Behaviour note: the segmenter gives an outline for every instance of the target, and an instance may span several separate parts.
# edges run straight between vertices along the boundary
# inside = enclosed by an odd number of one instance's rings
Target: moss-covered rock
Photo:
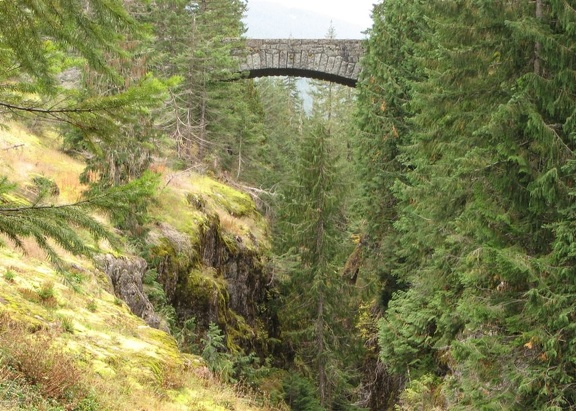
[[[164,289],[168,300],[176,311],[178,324],[182,325],[187,319],[194,318],[200,334],[206,331],[211,322],[216,323],[226,333],[228,348],[256,352],[264,357],[267,353],[269,330],[274,330],[275,316],[266,309],[269,295],[269,275],[266,271],[265,259],[270,249],[265,220],[256,212],[254,204],[248,195],[203,176],[191,175],[186,182],[180,181],[164,195],[164,200],[170,197],[172,204],[187,205],[179,213],[179,220],[174,217],[172,208],[166,216],[160,208],[155,216],[157,223],[150,236],[150,251],[149,260],[158,272],[158,278]]]

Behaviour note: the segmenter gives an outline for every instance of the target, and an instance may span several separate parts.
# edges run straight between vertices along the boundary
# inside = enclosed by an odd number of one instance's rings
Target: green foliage
[[[225,337],[220,328],[215,323],[210,323],[205,338],[200,339],[203,346],[201,354],[202,358],[206,361],[209,369],[222,381],[241,385],[245,388],[252,389],[257,388],[263,378],[267,375],[270,370],[269,364],[261,365],[258,356],[254,353],[250,353],[246,355],[241,351],[233,352],[229,352],[225,342]],[[196,326],[194,318],[185,322],[178,336],[180,340],[186,342],[195,339],[196,335]],[[195,349],[195,344],[190,344],[185,348],[190,349]]]
[[[195,353],[198,352],[198,343],[197,345],[198,333],[196,319],[193,317],[185,320],[182,325],[175,333],[175,337],[177,341],[180,350],[183,352]]]
[[[86,211],[90,204],[88,200],[69,205],[56,205],[42,202],[42,193],[31,202],[15,193],[16,186],[9,183],[7,179],[3,177],[0,181],[0,232],[6,235],[15,245],[24,249],[23,238],[32,237],[53,261],[59,261],[56,249],[50,244],[49,239],[53,240],[58,246],[73,253],[82,254],[87,254],[91,251],[77,229],[86,230],[96,239],[104,238],[115,244],[115,238],[102,224],[89,215]]]
[[[261,151],[261,172],[258,176],[258,181],[263,187],[275,189],[290,184],[290,171],[293,165],[293,160],[298,156],[298,144],[301,138],[304,113],[303,105],[298,93],[294,79],[279,79],[273,77],[258,79],[255,85],[261,102],[262,110],[262,120],[266,137],[265,144],[266,150]],[[274,203],[275,197],[271,197],[268,201]]]
[[[13,282],[16,276],[15,272],[11,270],[7,270],[3,275],[3,277],[6,281],[11,282]]]
[[[139,178],[131,180],[120,185],[104,186],[97,184],[92,185],[86,193],[86,201],[93,207],[106,211],[109,215],[113,224],[119,228],[127,231],[136,239],[143,238],[146,233],[144,226],[148,219],[147,211],[154,199],[160,179],[159,175],[150,171],[145,171]]]
[[[89,214],[90,210],[98,209],[109,212],[114,222],[122,227],[144,223],[146,207],[155,191],[158,180],[158,176],[151,173],[120,187],[113,187],[103,190],[91,189],[84,199],[72,204],[55,204],[44,201],[42,192],[31,201],[14,193],[16,188],[5,179],[0,180],[0,231],[13,241],[15,245],[24,249],[23,238],[32,237],[54,262],[60,261],[56,250],[49,240],[54,241],[59,247],[76,254],[90,254],[93,250],[86,242],[79,230],[85,231],[91,234],[95,240],[105,239],[115,246],[119,242],[112,232]]]
[[[291,180],[284,189],[283,200],[277,218],[276,252],[283,254],[283,269],[287,271],[281,285],[282,300],[291,303],[280,313],[283,328],[284,344],[294,350],[294,361],[300,372],[316,380],[322,405],[329,406],[339,393],[345,398],[348,389],[347,382],[355,376],[351,369],[358,353],[354,336],[343,326],[344,318],[354,314],[354,303],[348,298],[352,295],[351,287],[339,277],[338,270],[347,251],[344,228],[346,224],[341,191],[343,187],[338,161],[333,148],[336,142],[331,141],[330,122],[319,115],[310,119],[310,128],[306,129],[301,141],[297,159],[290,174]]]
[[[49,204],[49,197],[56,194],[55,187],[42,177],[34,178],[35,194],[30,201],[14,193],[15,187],[5,178],[0,179],[0,230],[18,246],[23,247],[22,238],[32,237],[53,261],[58,261],[57,253],[50,240],[66,250],[80,254],[87,254],[91,251],[77,229],[89,231],[95,239],[103,238],[115,244],[115,238],[105,227],[87,213],[92,206],[108,209],[117,225],[136,231],[142,222],[147,203],[141,200],[150,196],[153,178],[145,175],[142,180],[134,180],[143,176],[142,167],[135,171],[135,165],[125,158],[111,158],[117,151],[107,149],[119,145],[122,135],[136,134],[142,122],[163,97],[165,85],[149,75],[142,75],[129,86],[119,86],[119,80],[125,74],[122,67],[110,63],[114,58],[126,61],[131,58],[120,45],[121,40],[138,38],[136,23],[123,8],[121,2],[114,0],[94,0],[82,4],[57,1],[2,2],[0,48],[4,50],[0,72],[0,105],[3,109],[0,120],[4,122],[12,116],[53,121],[72,128],[76,137],[93,150],[86,175],[91,172],[103,180],[118,185],[125,182],[125,189],[110,188],[110,184],[90,189],[86,199],[70,205]],[[114,87],[95,92],[60,86],[55,80],[60,71],[77,65],[84,65],[100,81]],[[100,158],[105,158],[111,169],[95,166]]]
[[[95,299],[93,299],[89,301],[86,306],[86,309],[91,312],[96,312],[98,307]]]
[[[72,320],[67,316],[60,316],[59,319],[60,325],[63,331],[67,333],[73,334],[74,332],[74,326]]]
[[[0,22],[1,26],[0,47],[3,51],[0,66],[0,104],[3,124],[10,117],[61,122],[74,126],[84,134],[92,135],[101,130],[117,130],[129,112],[141,112],[145,105],[133,103],[151,100],[151,87],[136,87],[126,94],[106,97],[98,96],[80,96],[76,89],[61,86],[55,77],[64,70],[86,66],[100,73],[114,83],[123,80],[121,75],[108,61],[125,55],[119,44],[129,32],[136,36],[137,26],[118,0],[90,0],[83,4],[57,0],[34,0],[21,2],[9,0],[4,2]],[[80,72],[72,70],[73,78]]]
[[[60,57],[56,51],[67,51],[71,47],[88,62],[91,66],[103,71],[111,71],[104,54],[120,54],[119,42],[122,38],[118,29],[126,29],[134,23],[124,9],[121,2],[117,0],[90,0],[84,3],[73,3],[63,0],[35,0],[19,1],[9,0],[3,2],[0,18],[0,46],[3,50],[0,67],[2,67],[0,79],[9,73],[13,77],[16,66],[46,84],[54,84],[53,79],[54,57]],[[5,87],[0,87],[1,92],[5,92]]]
[[[231,354],[227,353],[223,334],[219,327],[215,323],[210,323],[206,337],[202,339],[202,343],[204,346],[201,355],[208,365],[208,368],[219,377],[222,381],[233,382],[233,369],[234,365]]]
[[[426,375],[418,379],[411,380],[400,397],[400,405],[394,408],[397,411],[416,411],[421,410],[440,411],[445,409],[445,400],[442,395],[440,381],[437,377],[430,375]]]
[[[322,411],[325,409],[320,404],[317,398],[317,394],[311,382],[295,373],[291,373],[283,380],[284,398],[285,402],[290,406],[291,410],[300,411]]]
[[[239,0],[208,0],[200,2],[178,1],[157,1],[156,6],[145,19],[153,25],[155,36],[154,47],[156,52],[151,63],[155,69],[166,77],[172,77],[169,100],[161,118],[163,130],[173,141],[179,158],[189,167],[200,164],[216,173],[226,172],[226,177],[249,179],[258,173],[260,146],[264,139],[260,118],[260,108],[256,92],[252,82],[232,82],[228,81],[236,76],[237,62],[233,57],[232,50],[243,46],[241,38],[245,31],[242,20],[247,4]]]
[[[414,47],[426,33],[426,22],[421,17],[421,1],[406,3],[397,1],[387,1],[375,6],[373,13],[374,24],[371,29],[362,63],[364,68],[359,82],[356,120],[360,130],[355,144],[356,174],[361,187],[357,211],[364,237],[362,241],[369,251],[363,262],[363,271],[369,284],[378,279],[380,291],[379,305],[384,309],[396,291],[405,289],[407,283],[394,271],[402,257],[397,254],[400,248],[394,223],[397,219],[397,199],[393,190],[394,185],[404,181],[413,165],[403,159],[399,149],[410,144],[411,89],[416,82],[424,77],[423,71],[418,65]]]
[[[367,137],[392,136],[394,143],[388,147],[362,139],[360,151],[371,160],[362,162],[367,184],[382,184],[385,189],[366,197],[370,204],[386,204],[391,210],[388,218],[372,217],[385,224],[373,231],[371,240],[385,245],[392,262],[381,277],[385,287],[393,277],[402,287],[388,294],[379,332],[382,361],[397,372],[414,378],[402,397],[404,409],[410,409],[410,391],[414,386],[427,387],[426,375],[442,375],[447,408],[461,410],[484,409],[571,409],[576,402],[576,393],[572,388],[573,363],[570,346],[563,343],[572,339],[571,321],[573,284],[569,278],[572,262],[572,204],[573,141],[571,129],[576,103],[573,94],[558,90],[573,90],[574,78],[565,76],[566,69],[574,65],[574,56],[561,51],[570,45],[576,14],[565,2],[499,3],[464,0],[451,2],[436,1],[410,3],[388,1],[382,4],[372,33],[361,88],[361,104],[375,115],[360,114]],[[386,153],[393,162],[375,157]],[[378,59],[391,62],[388,66],[377,64]]]
[[[46,282],[38,289],[37,293],[41,300],[44,301],[51,299],[53,299],[55,296],[54,284],[50,282]]]

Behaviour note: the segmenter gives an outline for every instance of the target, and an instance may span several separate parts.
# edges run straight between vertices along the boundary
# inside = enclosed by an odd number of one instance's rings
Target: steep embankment
[[[66,263],[60,273],[50,265],[42,251],[31,241],[25,241],[26,253],[12,248],[6,238],[7,247],[0,247],[0,409],[87,410],[260,410],[250,399],[240,397],[234,389],[219,382],[198,356],[180,353],[174,338],[162,330],[168,328],[168,321],[181,326],[192,318],[197,324],[198,339],[211,322],[223,329],[228,348],[245,348],[263,355],[269,352],[269,330],[274,327],[273,315],[265,309],[269,293],[262,254],[267,248],[265,223],[257,213],[249,197],[206,177],[167,173],[155,207],[144,258],[132,255],[128,246],[122,252],[112,252],[106,244],[95,244],[96,262],[62,253]],[[54,201],[61,203],[75,201],[82,188],[77,179],[84,165],[58,152],[58,139],[49,135],[39,138],[17,125],[0,132],[0,175],[6,175],[25,191],[28,183],[35,175],[51,179],[60,190]],[[162,283],[174,319],[155,313],[144,290]]]

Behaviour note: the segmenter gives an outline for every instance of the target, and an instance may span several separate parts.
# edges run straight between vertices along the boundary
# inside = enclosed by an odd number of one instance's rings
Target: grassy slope
[[[114,297],[104,274],[95,269],[90,261],[67,255],[69,270],[64,274],[55,272],[45,260],[45,255],[30,241],[26,253],[8,248],[0,248],[0,410],[28,409],[51,410],[69,409],[88,410],[238,410],[259,410],[249,399],[240,397],[232,388],[220,384],[210,376],[199,358],[179,353],[173,337],[149,327],[140,319],[131,314],[126,305]],[[13,181],[23,184],[35,173],[54,179],[61,191],[58,202],[74,201],[81,190],[77,177],[83,168],[82,163],[69,158],[55,149],[58,143],[55,137],[44,136],[40,139],[14,124],[9,130],[0,130],[0,175],[6,175]],[[164,190],[163,201],[169,208],[165,218],[181,224],[183,220],[170,198],[177,199],[176,189],[194,190],[205,198],[216,197],[222,201],[209,203],[233,232],[264,230],[261,222],[255,222],[239,211],[251,207],[246,197],[204,177],[188,178],[172,176]]]

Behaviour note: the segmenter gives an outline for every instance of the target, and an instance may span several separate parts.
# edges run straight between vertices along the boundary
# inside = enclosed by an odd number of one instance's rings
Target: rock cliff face
[[[182,326],[188,319],[194,319],[199,339],[213,322],[225,333],[228,348],[235,350],[239,348],[265,356],[270,353],[269,338],[278,338],[277,318],[269,303],[274,294],[265,261],[268,252],[266,234],[262,227],[265,223],[247,196],[211,180],[208,192],[178,193],[185,200],[177,205],[171,204],[178,218],[170,222],[162,221],[162,214],[148,237],[149,254],[146,259],[134,256],[115,257],[109,254],[96,257],[96,264],[109,278],[116,296],[125,301],[133,313],[145,320],[152,327],[169,331],[165,321],[156,313],[144,290],[143,280],[147,270],[156,270],[158,274],[157,280],[162,286],[168,303],[173,307],[176,314],[176,327]]]
[[[266,270],[265,257],[267,253],[265,234],[254,225],[264,222],[249,198],[245,195],[219,185],[212,185],[208,192],[185,194],[186,202],[179,211],[179,220],[172,224],[158,223],[150,238],[153,264],[168,301],[175,308],[178,325],[193,317],[201,335],[214,322],[226,334],[228,347],[232,349],[239,348],[267,356],[269,337],[275,337],[276,318],[269,308],[269,299],[272,294],[270,286],[270,275]]]
[[[143,279],[147,266],[146,260],[136,256],[128,257],[115,257],[109,254],[97,256],[95,259],[97,265],[108,277],[112,284],[115,295],[127,303],[133,313],[142,318],[146,323],[152,327],[168,331],[167,327],[161,323],[161,318],[155,313],[151,303],[143,290]]]
[[[163,286],[168,300],[175,309],[180,324],[193,317],[201,331],[207,329],[210,323],[215,323],[227,334],[229,345],[237,345],[245,349],[263,354],[267,351],[265,342],[275,319],[268,313],[267,302],[269,275],[266,273],[261,250],[249,248],[242,242],[246,241],[240,236],[232,237],[222,233],[218,216],[212,216],[207,223],[202,227],[198,242],[190,249],[182,249],[182,238],[171,232],[161,238],[161,247],[155,249],[162,257],[158,264],[159,280]],[[163,233],[167,234],[165,226]]]
[[[231,310],[243,316],[250,326],[255,326],[259,316],[258,305],[266,303],[266,284],[270,280],[264,270],[262,250],[252,249],[245,246],[242,236],[224,239],[220,230],[219,220],[215,220],[204,230],[200,244],[200,251],[202,266],[216,270],[217,277],[222,277],[226,282],[226,289],[229,295],[229,303]]]

